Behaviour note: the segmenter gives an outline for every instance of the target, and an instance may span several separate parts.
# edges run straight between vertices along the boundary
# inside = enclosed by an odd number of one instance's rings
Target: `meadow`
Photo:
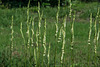
[[[92,2],[94,3],[73,3],[73,5],[61,7],[58,4],[58,7],[42,7],[38,6],[38,7],[28,7],[7,9],[0,9],[0,67],[100,67],[100,47],[99,43],[100,43],[99,39],[100,27],[100,17],[99,8],[100,4],[96,2]]]

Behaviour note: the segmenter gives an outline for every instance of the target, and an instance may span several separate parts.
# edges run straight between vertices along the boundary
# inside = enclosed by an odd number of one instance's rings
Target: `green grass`
[[[87,50],[88,52],[87,47],[88,34],[89,28],[89,23],[85,23],[75,22],[75,44],[74,48],[75,52],[74,55],[75,53],[74,57],[75,59],[75,63],[81,65],[85,67],[87,59]],[[11,38],[10,31],[11,31],[9,27],[5,27],[2,29],[1,27],[0,30],[1,30],[0,35],[1,33],[0,38],[0,45],[1,43],[0,47],[1,57],[0,59],[3,59],[0,61],[5,61],[5,65],[7,63],[6,59],[7,57],[8,58],[7,54],[4,52],[9,50],[9,46],[11,42],[10,41],[10,36]],[[55,32],[54,27],[54,23],[46,23],[48,24],[47,27],[47,47],[49,46],[48,44],[51,43],[51,52],[50,50],[51,63],[50,61],[51,67],[52,67],[53,63],[53,59],[54,49],[55,45],[56,45],[57,51],[57,58],[60,58],[61,48],[62,44],[56,44],[55,43],[55,38],[54,36]],[[18,62],[19,63],[23,63],[21,62],[22,60],[22,57],[24,54],[22,50],[24,49],[20,48],[24,46],[22,46],[23,44],[23,40],[21,36],[21,32],[20,34],[19,29],[21,28],[14,26],[14,32],[15,30],[14,35],[14,50],[21,54],[21,56],[19,57],[17,56],[18,59],[16,59],[15,64],[18,60]],[[65,61],[68,63],[69,60],[70,62],[70,47],[69,49],[71,40],[70,37],[71,36],[70,29],[70,23],[67,23],[67,27],[66,30],[67,28],[66,38],[65,53],[66,51],[65,55],[66,55]],[[93,47],[94,43],[93,45],[94,32],[92,32],[92,39],[91,37],[92,49]],[[100,45],[98,45],[98,57],[100,57]],[[60,63],[60,59],[57,59],[56,61],[57,63],[55,64],[59,64]],[[91,51],[91,56],[93,56],[93,51]],[[44,50],[42,50],[43,48],[41,44],[41,47],[40,47],[42,51]],[[25,29],[23,26],[23,31],[25,31]],[[41,53],[41,55],[42,58],[42,54]],[[19,60],[21,60],[20,62]],[[90,61],[92,62],[92,60]],[[2,62],[1,64],[3,64]],[[94,64],[90,64],[92,65]],[[42,29],[43,31],[43,28]],[[100,41],[99,42],[100,44]],[[41,52],[42,53],[44,52],[42,52]],[[6,55],[6,58],[5,57]],[[41,60],[42,62],[42,59]]]
[[[23,25],[23,31],[25,38],[26,41],[27,39],[27,33],[26,35],[27,27],[27,22],[26,24],[27,18],[27,8],[15,8],[17,9],[11,8],[13,9],[0,9],[0,67],[10,67],[10,61],[9,57],[11,40],[10,41],[11,35],[11,27],[10,29],[11,23],[11,17],[13,14],[14,18],[14,44],[13,59],[12,61],[14,62],[12,66],[13,67],[25,67],[25,58],[22,57],[25,56],[24,49],[25,49],[23,45],[24,42],[21,35],[20,30],[20,24],[22,21]],[[77,16],[78,14],[76,14],[76,18],[74,29],[75,33],[74,35],[75,35],[74,52],[74,63],[75,67],[87,67],[87,63],[88,47],[88,42],[89,24],[89,16],[91,12],[94,14],[93,15],[93,19],[94,19],[97,12],[96,7],[97,3],[91,3],[87,4],[84,3],[80,4],[76,4],[78,5],[71,7],[78,12],[83,12],[79,14],[79,16]],[[60,61],[61,53],[62,43],[56,44],[55,37],[55,26],[56,18],[55,20],[57,9],[56,7],[52,8],[53,7],[50,7],[46,8],[41,8],[41,11],[42,9],[44,13],[43,18],[41,24],[42,22],[41,33],[41,37],[43,38],[44,25],[45,17],[47,20],[47,44],[46,46],[48,50],[49,44],[49,42],[51,46],[50,51],[50,67],[53,67],[54,65],[54,51],[55,46],[57,50],[56,60],[56,64],[59,65],[60,65]],[[64,61],[65,67],[67,66],[70,67],[70,58],[71,60],[70,54],[71,56],[70,52],[71,34],[71,23],[69,17],[67,18],[66,35],[65,53],[65,56]],[[37,7],[31,7],[30,9],[30,13],[29,15],[35,18],[35,35],[38,28],[38,16]],[[90,53],[91,56],[90,63],[91,64],[90,67],[94,67],[94,63],[95,63],[93,60],[94,55],[93,50],[94,50],[94,46],[93,39],[94,41],[94,36],[95,30],[94,32],[94,27],[92,27],[91,44],[92,49]],[[59,24],[58,22],[59,28],[61,27],[63,22],[63,16],[64,18],[65,14],[69,14],[69,10],[64,7],[61,7],[61,10],[59,16]],[[41,43],[39,46],[40,55],[39,60],[40,65],[42,65],[43,55],[43,47]],[[34,57],[33,55],[30,57],[27,56],[26,62],[27,66],[31,66],[30,62],[34,65],[34,61],[33,57]],[[100,66],[100,46],[99,44],[97,49],[98,63],[98,67]],[[47,57],[45,57],[45,63],[47,63]],[[31,51],[32,55],[34,53],[33,48]],[[34,36],[35,41],[36,43],[36,36]],[[90,12],[87,11],[91,10],[93,11]],[[44,63],[44,67],[46,66]],[[84,9],[88,8],[87,9],[87,10]],[[94,26],[94,21],[93,24]],[[95,9],[93,10],[91,9]],[[30,52],[29,50],[28,52]],[[59,67],[58,65],[57,67]],[[100,41],[99,42],[100,44]]]

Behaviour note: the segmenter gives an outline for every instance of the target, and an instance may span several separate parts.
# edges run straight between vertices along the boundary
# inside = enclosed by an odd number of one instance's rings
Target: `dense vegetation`
[[[27,7],[26,7],[20,8],[22,7],[9,9],[8,8],[2,9],[0,7],[0,67],[100,67],[100,44],[99,46],[100,40],[99,36],[100,30],[100,12],[99,8],[100,4],[96,2],[91,2],[87,3],[81,2],[83,3],[77,2],[73,2],[71,6],[70,2],[69,5],[66,6],[62,6],[58,5],[58,7],[46,7],[48,8],[41,7],[40,9],[40,5],[38,2],[38,8],[37,6],[31,7],[29,7],[29,3]]]

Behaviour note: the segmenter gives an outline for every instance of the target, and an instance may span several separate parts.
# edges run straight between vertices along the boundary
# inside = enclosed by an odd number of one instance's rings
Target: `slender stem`
[[[45,18],[45,22],[44,29],[45,27],[44,32],[43,43],[44,50],[43,57],[43,66],[45,62],[46,50],[46,20]]]
[[[66,20],[67,14],[64,18],[63,23],[63,30],[62,28],[63,39],[62,50],[61,61],[62,67],[64,67],[64,59],[65,49],[64,51],[65,44],[66,40],[65,42],[66,30]]]
[[[38,52],[39,54],[38,49],[38,31],[36,31],[36,67],[37,67],[38,59]]]
[[[26,59],[28,59],[30,58],[27,58],[28,54],[28,52],[30,44],[30,32],[29,27],[30,29],[29,22],[29,10],[30,0],[29,0],[27,10],[27,33],[26,31],[27,35],[27,39],[26,52]],[[26,67],[28,66],[26,65],[25,65]],[[26,63],[25,62],[25,64],[26,64]]]
[[[66,30],[62,29],[63,35],[63,41],[62,50],[61,61],[62,67],[63,67],[64,63],[63,58],[64,60],[64,56],[65,50],[64,52],[65,42],[65,31]]]
[[[12,64],[13,64],[12,59],[13,61],[12,51],[13,53],[13,48],[14,42],[13,44],[14,37],[13,33],[14,35],[13,24],[13,17],[12,15],[12,19],[11,28],[11,40],[10,53],[10,62],[11,60],[10,64],[11,62],[11,67],[13,67]]]
[[[98,7],[98,11],[96,16],[94,28],[95,28],[95,33],[94,44],[95,44],[94,47],[94,51],[95,59],[94,57],[95,67],[97,66],[97,21],[99,14],[99,9]]]
[[[55,25],[56,29],[55,36],[56,40],[56,44],[58,44],[57,38],[58,34],[58,28],[59,30],[58,25],[59,14],[60,8],[60,0],[58,0],[58,8],[56,16],[56,21]],[[55,45],[55,50],[54,54],[55,52],[54,59],[54,67],[56,67],[56,59],[57,47]]]
[[[72,16],[71,17],[72,13],[72,5],[71,0],[69,0],[69,5],[70,3],[69,9],[70,9],[69,14],[70,20]]]
[[[48,56],[48,67],[49,67],[50,61],[50,42],[49,44],[48,53],[47,58]]]
[[[90,28],[89,32],[88,43],[88,67],[90,66],[90,55],[91,43],[91,39],[90,41],[91,37],[92,27],[92,12],[90,15],[90,25],[89,30]]]
[[[22,21],[20,25],[20,30],[24,43],[24,47],[25,51],[24,49],[25,56],[24,54],[25,60],[25,67],[26,67],[26,48],[25,39],[22,29]]]
[[[73,67],[74,61],[74,56],[73,58],[74,54],[74,50],[73,52],[74,46],[74,27],[75,17],[75,13],[73,16],[73,21],[71,25],[72,25],[71,28],[72,26],[71,31],[71,63],[72,67]]]

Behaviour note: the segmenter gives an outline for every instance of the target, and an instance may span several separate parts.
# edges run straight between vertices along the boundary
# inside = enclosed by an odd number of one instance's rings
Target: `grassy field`
[[[100,67],[100,44],[99,46],[100,41],[98,39],[98,42],[94,43],[95,35],[95,23],[96,17],[98,10],[98,6],[99,8],[100,4],[96,2],[92,2],[94,3],[85,3],[73,4],[72,9],[74,11],[74,10],[76,11],[75,15],[76,15],[75,19],[74,28],[74,41],[73,46],[71,45],[72,41],[73,41],[71,37],[73,36],[71,31],[72,25],[71,27],[73,16],[70,20],[69,13],[70,10],[69,7],[60,7],[58,23],[59,30],[58,28],[58,35],[56,39],[55,34],[56,28],[55,26],[57,10],[57,7],[47,7],[45,8],[41,7],[40,15],[43,11],[43,16],[41,22],[40,32],[41,34],[38,36],[37,32],[39,28],[38,26],[39,24],[39,19],[40,19],[38,15],[38,7],[30,7],[29,10],[29,14],[28,16],[27,14],[28,8],[25,7],[21,8],[4,9],[0,9],[0,67]],[[66,31],[64,52],[63,63],[61,63],[61,57],[63,52],[62,48],[64,39],[64,35],[62,32],[61,37],[61,41],[59,44],[57,41],[61,27],[63,27],[63,24],[64,18],[66,14],[68,15],[66,19],[66,29],[63,31]],[[92,28],[91,39],[90,41],[91,45],[88,45],[88,40],[90,28],[90,16],[91,12],[93,14],[92,17],[93,20],[91,30]],[[30,24],[31,17],[32,19],[34,18],[34,32],[33,39],[34,43],[33,44],[34,46],[30,45],[32,44],[32,42],[31,38],[33,33],[32,33],[31,29],[33,29],[32,23],[31,22]],[[25,40],[25,44],[21,33],[21,31],[20,33],[21,27],[20,28],[21,21],[23,25],[22,29],[24,36]],[[99,18],[97,20],[97,32],[99,32],[100,24],[99,25],[100,15]],[[46,41],[44,44],[43,41],[45,35],[44,31],[46,31],[46,37]],[[96,47],[97,47],[96,49],[97,53],[95,55],[94,48],[95,44],[97,44]],[[46,47],[46,54],[47,55],[43,56],[44,52],[44,47]],[[13,28],[11,28],[12,20],[12,15],[13,17]],[[38,41],[37,38],[38,40],[40,35],[41,39],[41,42]],[[28,33],[25,33],[29,30],[30,32],[28,37]],[[45,18],[46,20],[46,30],[45,29]],[[13,29],[15,33],[11,34],[11,33]],[[14,37],[13,40],[11,40],[12,36]],[[72,11],[72,17],[74,14],[74,12],[73,13]],[[48,59],[48,54],[50,55]],[[29,20],[28,21],[28,17],[29,15]],[[13,46],[13,51],[12,48],[12,44]],[[37,52],[37,47],[38,47],[38,51]],[[27,21],[29,22],[27,25]],[[73,50],[70,49],[73,48]],[[50,52],[47,51],[51,50],[50,51]],[[33,20],[31,21],[32,22],[33,22]],[[28,42],[29,39],[29,44]],[[38,42],[38,46],[37,45]],[[30,48],[27,48],[28,47]]]

